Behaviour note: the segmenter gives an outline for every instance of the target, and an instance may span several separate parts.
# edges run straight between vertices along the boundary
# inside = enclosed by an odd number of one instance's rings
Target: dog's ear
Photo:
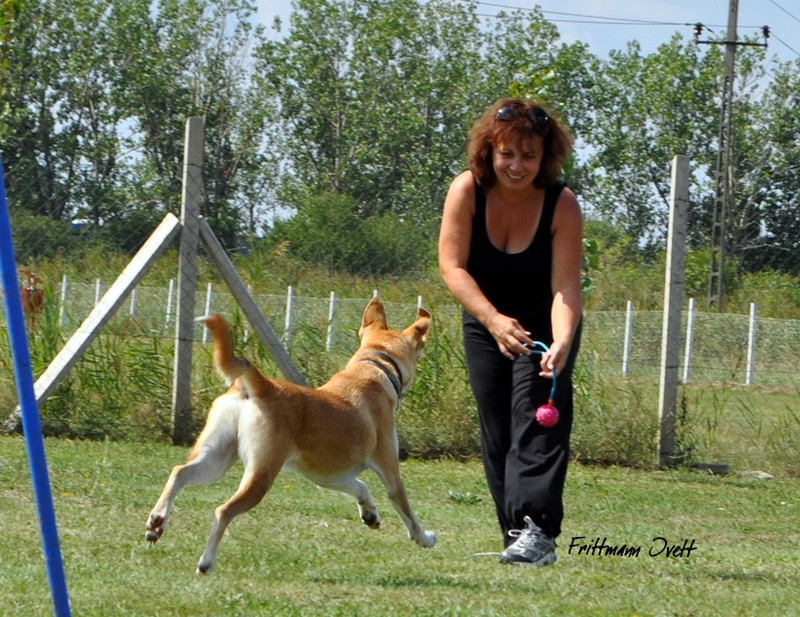
[[[359,331],[359,335],[361,335],[365,329],[372,326],[376,326],[382,329],[388,329],[387,321],[385,311],[382,303],[379,298],[373,297],[367,306],[362,317],[362,324]]]
[[[416,321],[405,330],[417,341],[418,346],[421,347],[425,345],[428,333],[432,320],[431,314],[427,310],[420,308],[418,311],[418,316]]]

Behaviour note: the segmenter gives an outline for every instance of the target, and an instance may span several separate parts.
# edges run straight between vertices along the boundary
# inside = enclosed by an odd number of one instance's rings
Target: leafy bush
[[[11,212],[11,226],[16,257],[19,263],[29,263],[51,258],[59,254],[80,251],[80,242],[69,223],[56,221],[49,217],[35,215],[23,210],[16,209]]]
[[[742,275],[738,281],[736,287],[728,292],[728,299],[727,310],[748,314],[750,303],[756,302],[759,314],[779,318],[797,318],[800,313],[800,277],[775,271],[764,271]]]
[[[369,276],[393,275],[415,270],[425,265],[430,258],[429,242],[416,227],[390,212],[363,218],[359,215],[359,206],[354,199],[346,195],[327,193],[310,198],[292,218],[276,223],[270,234],[270,240],[274,246],[286,241],[291,253],[309,263],[320,265],[330,270]]]

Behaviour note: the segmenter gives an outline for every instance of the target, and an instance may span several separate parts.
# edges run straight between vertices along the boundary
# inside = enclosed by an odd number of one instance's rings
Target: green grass
[[[318,489],[296,475],[282,474],[260,507],[234,521],[221,546],[216,572],[207,578],[193,574],[210,525],[213,509],[234,491],[239,478],[239,466],[213,486],[188,488],[178,497],[169,529],[156,546],[144,541],[144,522],[172,467],[185,459],[186,449],[156,444],[47,440],[46,447],[73,615],[87,616],[390,615],[498,615],[659,616],[784,614],[796,599],[796,574],[800,569],[798,479],[783,477],[767,480],[683,471],[660,472],[572,465],[567,483],[565,523],[556,566],[535,570],[500,566],[494,557],[472,557],[474,553],[501,549],[492,507],[479,462],[405,461],[402,469],[414,508],[427,528],[438,531],[439,544],[428,551],[411,543],[373,474],[363,473],[383,513],[383,529],[373,532],[358,522],[356,508],[348,498]],[[5,528],[0,540],[0,615],[34,616],[51,614],[50,601],[23,440],[17,437],[0,437],[0,512]],[[639,557],[579,555],[568,550],[572,537],[605,538],[607,545],[641,546]],[[694,541],[695,550],[683,557],[648,556],[655,536],[676,544]]]

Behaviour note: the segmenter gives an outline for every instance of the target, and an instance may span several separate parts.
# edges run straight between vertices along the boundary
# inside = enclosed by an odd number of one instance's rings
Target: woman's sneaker
[[[530,567],[549,565],[556,561],[556,555],[555,551],[556,545],[554,539],[548,536],[534,523],[530,517],[525,516],[524,521],[527,527],[523,530],[509,530],[509,535],[517,538],[515,542],[504,550],[500,555],[501,563]]]

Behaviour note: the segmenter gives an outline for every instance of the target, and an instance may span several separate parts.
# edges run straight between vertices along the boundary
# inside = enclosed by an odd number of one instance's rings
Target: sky
[[[730,0],[538,0],[480,0],[477,12],[488,20],[500,10],[516,8],[531,9],[536,5],[540,6],[546,19],[555,23],[565,44],[580,41],[588,44],[590,53],[605,58],[612,49],[625,49],[627,42],[638,39],[645,54],[653,52],[661,44],[669,41],[674,33],[679,32],[688,40],[694,36],[694,23],[701,22],[714,33],[704,32],[701,39],[722,37],[727,30]],[[761,26],[769,26],[771,33],[767,50],[768,57],[776,56],[783,61],[800,60],[800,2],[796,0],[738,0],[737,33],[739,38],[754,35],[761,37]],[[275,16],[280,16],[287,31],[292,0],[256,0],[260,23],[270,26]]]

